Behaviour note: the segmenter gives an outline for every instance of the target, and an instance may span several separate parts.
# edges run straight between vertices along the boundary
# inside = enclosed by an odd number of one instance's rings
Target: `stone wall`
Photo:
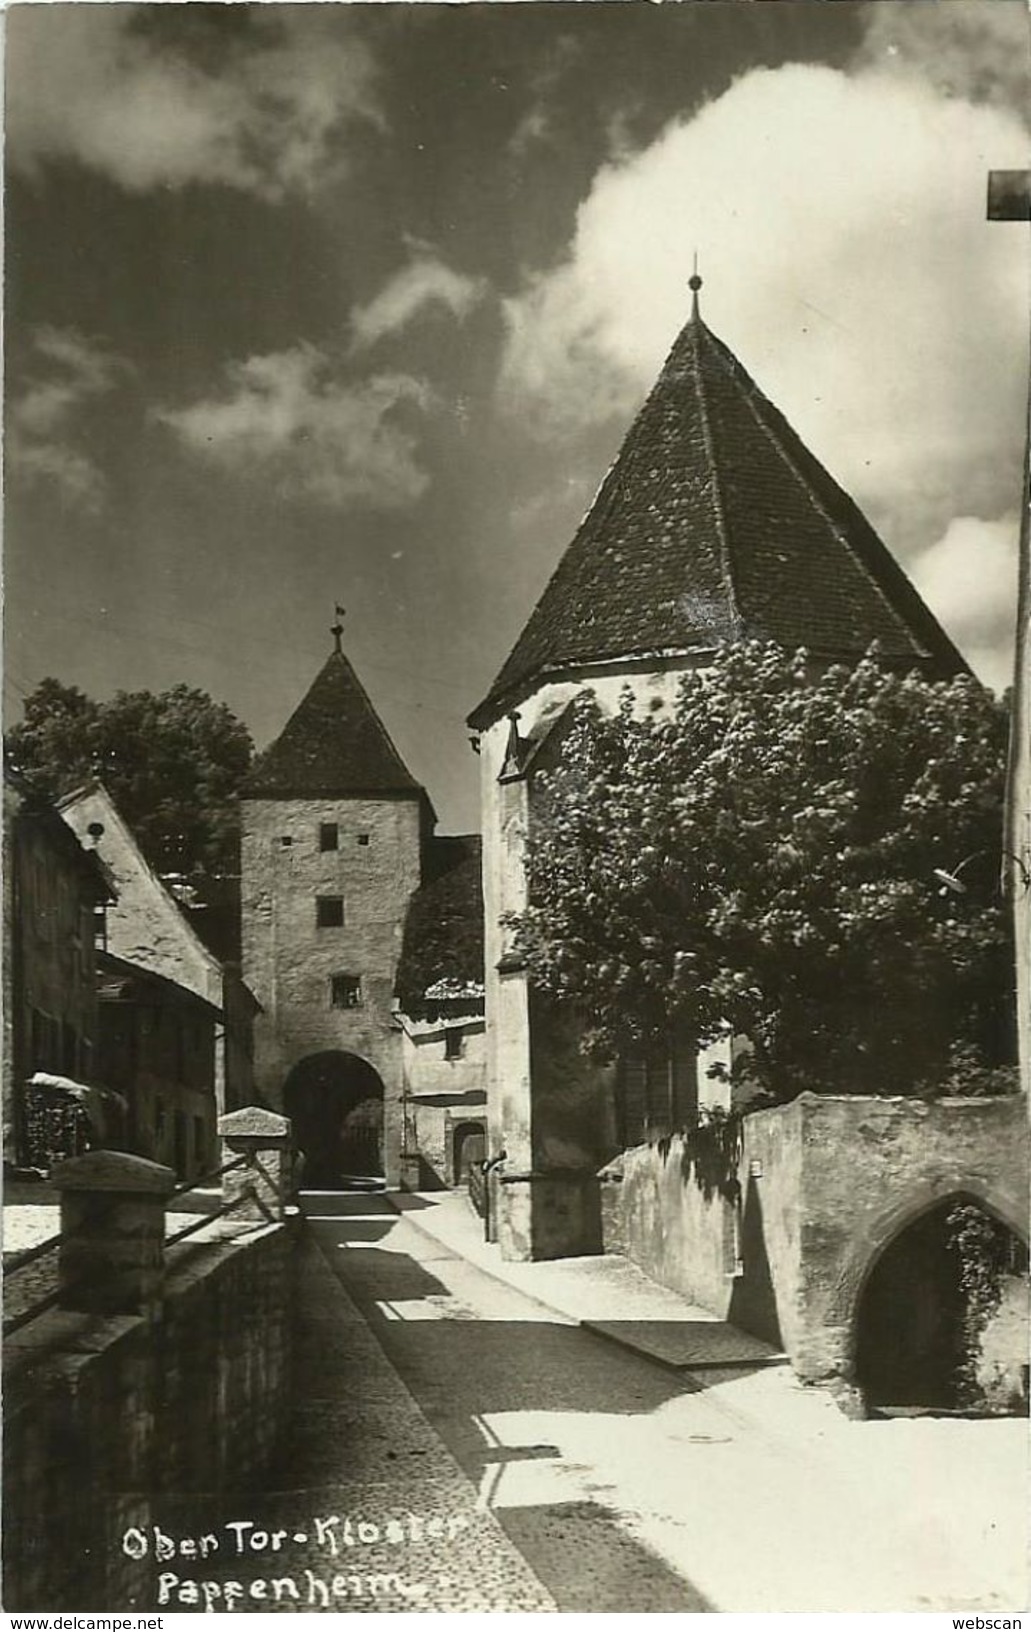
[[[656,1280],[779,1347],[798,1301],[802,1147],[800,1134],[801,1114],[797,1103],[747,1119],[741,1158],[728,1169],[728,1194],[712,1183],[693,1157],[691,1142],[682,1134],[625,1152],[619,1222],[624,1250]],[[748,1172],[752,1166],[761,1169],[761,1179]],[[739,1201],[732,1193],[733,1184],[740,1186]]]
[[[1028,1108],[1023,1098],[938,1100],[818,1098],[807,1094],[801,1098],[803,1171],[800,1311],[790,1340],[800,1374],[810,1378],[851,1373],[856,1309],[868,1272],[889,1242],[924,1211],[953,1192],[972,1196],[1026,1241],[1028,1230]]]
[[[867,1277],[887,1245],[923,1212],[952,1195],[972,1198],[1026,1241],[1028,1217],[1028,1131],[1024,1098],[924,1100],[802,1095],[790,1104],[746,1116],[736,1163],[727,1177],[738,1184],[738,1202],[708,1186],[683,1134],[626,1152],[617,1227],[627,1253],[657,1280],[768,1341],[782,1345],[800,1376],[809,1381],[852,1380],[858,1305]],[[1008,1292],[1004,1317],[1012,1329],[1015,1292]],[[1001,1326],[990,1341],[1006,1346]]]
[[[169,1250],[164,1299],[156,1319],[135,1315],[103,1317],[62,1310],[48,1312],[4,1342],[3,1536],[5,1609],[47,1611],[127,1608],[134,1600],[133,1566],[118,1544],[126,1528],[158,1522],[162,1499],[173,1494],[245,1490],[266,1465],[286,1422],[290,1389],[293,1273],[290,1227],[215,1225],[222,1238],[209,1244],[184,1243]]]

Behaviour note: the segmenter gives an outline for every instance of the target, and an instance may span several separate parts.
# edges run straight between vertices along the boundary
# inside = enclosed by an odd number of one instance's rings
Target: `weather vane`
[[[335,649],[338,654],[342,651],[341,642],[343,631],[343,620],[346,614],[345,608],[338,603],[335,606],[335,616],[336,620],[330,631],[334,638],[335,644]]]

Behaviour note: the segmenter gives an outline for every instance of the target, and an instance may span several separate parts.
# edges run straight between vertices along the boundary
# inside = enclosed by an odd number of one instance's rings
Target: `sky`
[[[445,832],[478,826],[477,766],[463,721],[484,696],[591,499],[691,306],[687,281],[698,253],[704,317],[869,516],[984,681],[1001,690],[1010,676],[1028,377],[1028,228],[985,220],[986,171],[1028,165],[1029,15],[1023,0],[687,0],[669,3],[381,4],[11,4],[6,12],[5,703],[7,724],[47,674],[99,697],[185,682],[230,705],[262,748],[282,727],[331,649],[335,604],[345,606],[344,646],[411,771],[427,786]]]

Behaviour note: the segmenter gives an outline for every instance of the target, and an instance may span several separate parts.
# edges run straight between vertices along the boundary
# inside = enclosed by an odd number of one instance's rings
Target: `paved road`
[[[471,1486],[561,1611],[1019,1609],[1026,1591],[1027,1437],[1020,1422],[848,1423],[821,1391],[802,1389],[784,1369],[688,1379],[596,1338],[452,1252],[374,1194],[307,1195],[310,1235]]]
[[[659,1555],[643,1538],[639,1503],[632,1492],[622,1493],[603,1465],[602,1451],[608,1420],[619,1417],[624,1425],[653,1412],[684,1391],[684,1382],[650,1363],[604,1344],[430,1240],[376,1195],[308,1194],[303,1201],[313,1237],[432,1425],[561,1611],[698,1611],[712,1608],[684,1572]],[[559,1422],[572,1453],[547,1436]]]

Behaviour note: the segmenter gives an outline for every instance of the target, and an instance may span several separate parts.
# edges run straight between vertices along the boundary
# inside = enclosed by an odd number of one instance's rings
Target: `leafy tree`
[[[534,983],[587,1016],[586,1045],[605,1053],[665,1039],[674,1026],[700,1045],[732,1032],[751,1043],[750,1074],[771,1098],[787,1099],[802,1091],[901,1093],[955,1089],[949,1064],[964,1052],[991,1066],[1008,1057],[1012,980],[1007,918],[998,893],[1006,730],[1004,709],[970,677],[941,682],[891,673],[871,654],[856,667],[815,673],[804,655],[753,642],[725,648],[709,668],[686,674],[672,715],[636,718],[629,692],[615,717],[602,717],[590,699],[579,700],[555,767],[535,788],[528,856],[531,907],[515,923]],[[958,890],[935,877],[965,861]]]
[[[203,877],[234,869],[238,841],[238,819],[234,800],[251,761],[252,742],[246,729],[227,708],[199,690],[180,684],[162,693],[120,691],[110,701],[98,703],[74,687],[48,677],[26,700],[23,720],[8,733],[7,748],[10,759],[48,795],[57,798],[96,775],[104,782],[127,820],[149,862],[158,870]]]

